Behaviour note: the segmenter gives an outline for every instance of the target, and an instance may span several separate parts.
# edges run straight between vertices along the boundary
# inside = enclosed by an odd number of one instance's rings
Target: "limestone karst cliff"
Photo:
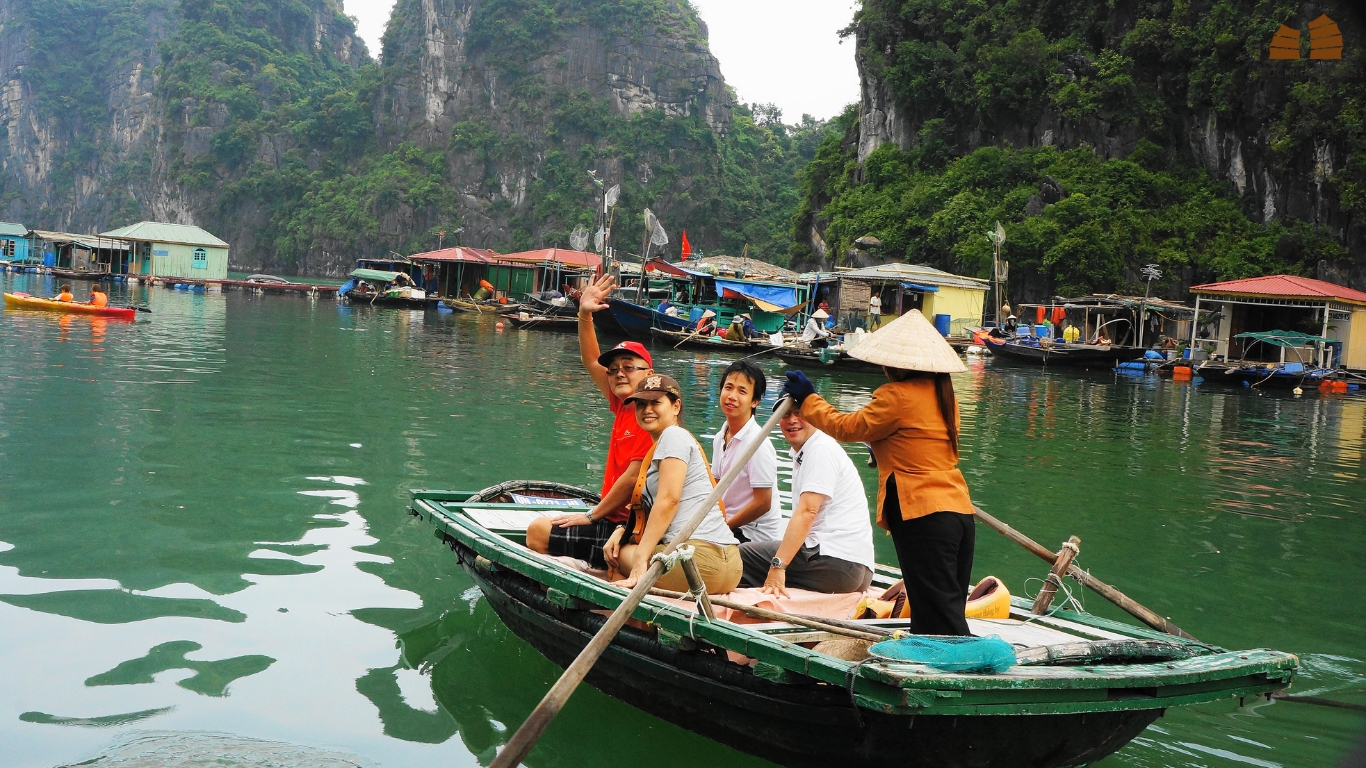
[[[982,233],[999,218],[1014,235],[1007,247],[1019,292],[1039,298],[1058,290],[1120,290],[1138,283],[1137,267],[1152,261],[1167,267],[1169,291],[1179,293],[1194,282],[1272,270],[1301,272],[1366,288],[1366,121],[1360,107],[1366,92],[1366,31],[1358,5],[1335,1],[1274,5],[1243,0],[1214,0],[1061,4],[1044,0],[948,5],[917,0],[866,0],[854,24],[863,94],[839,148],[832,144],[808,177],[808,199],[797,234],[800,258],[908,258],[984,274],[991,250]],[[1325,12],[1339,23],[1347,44],[1341,60],[1310,60],[1306,32],[1303,59],[1270,61],[1267,47],[1280,24],[1302,29]],[[889,247],[879,254],[851,254],[851,244],[878,216],[858,218],[870,209],[896,224],[877,234]],[[1059,184],[1083,195],[1061,205],[1043,205],[1040,188],[1057,174],[1069,175]],[[873,197],[896,195],[913,201],[892,215]]]
[[[798,199],[795,172],[813,151],[823,125],[813,121],[787,127],[774,109],[736,104],[707,45],[707,30],[687,2],[655,0],[399,0],[378,61],[369,58],[339,0],[0,0],[0,123],[6,127],[0,152],[0,216],[35,228],[99,231],[142,218],[201,224],[232,242],[234,268],[341,275],[358,256],[421,250],[435,246],[438,232],[462,229],[460,241],[507,250],[564,242],[574,226],[593,226],[597,195],[587,170],[624,187],[614,232],[618,248],[639,250],[640,208],[651,206],[675,233],[686,227],[694,244],[781,259],[787,250],[788,218]]]

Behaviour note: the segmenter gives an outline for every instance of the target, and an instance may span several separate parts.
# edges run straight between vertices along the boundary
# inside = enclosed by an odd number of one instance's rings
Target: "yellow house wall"
[[[973,290],[947,286],[941,286],[937,292],[926,294],[922,312],[932,323],[936,314],[948,314],[951,318],[951,335],[964,335],[964,326],[977,325],[982,321],[985,295],[985,290]]]
[[[152,243],[152,274],[159,276],[180,277],[192,279],[226,279],[228,249],[215,247],[160,243]],[[193,268],[193,252],[198,247],[204,247],[208,256],[206,268]]]
[[[1366,309],[1357,309],[1352,312],[1350,326],[1349,337],[1345,346],[1343,362],[1350,368],[1357,369],[1366,369]]]

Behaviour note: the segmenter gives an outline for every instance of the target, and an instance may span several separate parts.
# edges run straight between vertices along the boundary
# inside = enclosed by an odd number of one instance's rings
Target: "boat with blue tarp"
[[[755,280],[717,275],[655,258],[641,266],[621,264],[619,280],[624,287],[609,300],[609,308],[615,320],[630,336],[647,340],[654,329],[673,332],[692,332],[708,311],[719,328],[726,328],[737,314],[747,314],[757,331],[767,334],[782,331],[792,318],[805,310],[810,287],[802,284]]]

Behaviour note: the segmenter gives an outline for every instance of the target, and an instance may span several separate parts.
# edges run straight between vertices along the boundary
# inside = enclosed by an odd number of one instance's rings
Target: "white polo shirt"
[[[827,497],[819,511],[804,543],[805,547],[817,547],[820,554],[858,563],[872,569],[874,565],[873,532],[867,497],[860,477],[852,461],[839,443],[818,429],[794,455],[792,490],[794,510],[802,493],[811,492]]]
[[[740,528],[749,541],[756,542],[781,540],[786,526],[781,514],[777,488],[777,451],[767,436],[723,496],[727,515],[732,515],[752,502],[755,488],[769,488],[773,490],[770,509],[760,517]],[[750,440],[761,434],[761,427],[752,416],[742,429],[729,440],[725,440],[726,424],[722,425],[713,438],[712,473],[718,481],[731,467],[733,460]]]

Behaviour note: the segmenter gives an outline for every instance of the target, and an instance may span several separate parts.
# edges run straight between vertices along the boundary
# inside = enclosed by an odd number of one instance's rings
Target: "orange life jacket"
[[[107,294],[97,291],[92,291],[89,302],[92,306],[99,307],[103,307],[107,306],[108,300]]]
[[[64,302],[70,302],[74,299],[73,295],[69,292],[64,291],[54,300]]]

